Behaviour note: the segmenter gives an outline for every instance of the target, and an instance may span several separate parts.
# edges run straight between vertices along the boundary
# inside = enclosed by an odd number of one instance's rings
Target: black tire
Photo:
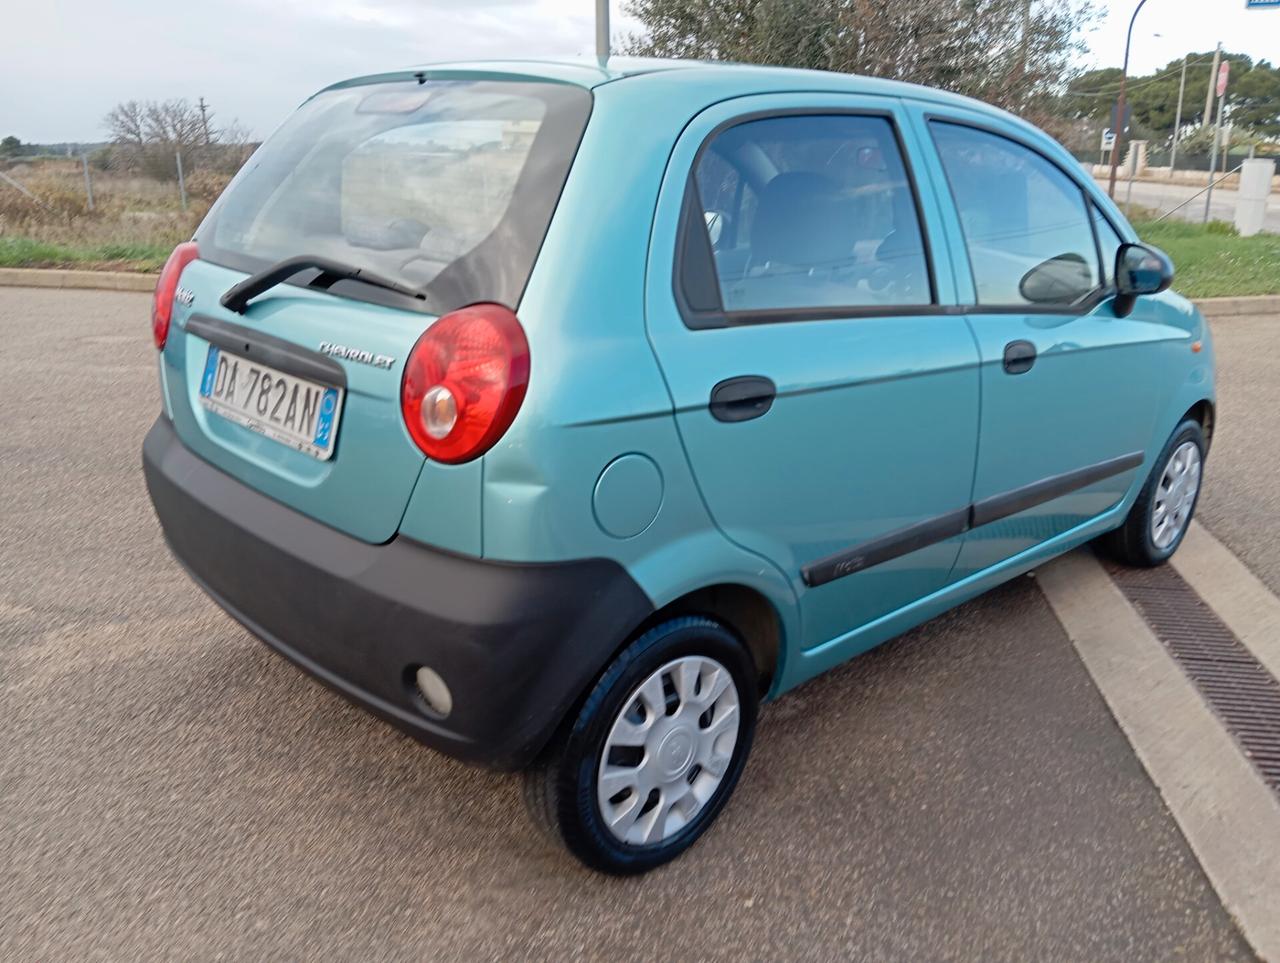
[[[590,868],[618,876],[644,873],[681,855],[707,830],[724,806],[737,784],[751,747],[758,709],[757,679],[751,657],[736,636],[720,623],[704,617],[686,616],[672,619],[648,630],[631,642],[605,671],[574,716],[569,719],[535,765],[524,772],[524,800],[532,820],[544,834],[566,847],[577,859]],[[625,844],[609,831],[597,801],[596,787],[601,755],[615,719],[627,708],[638,686],[664,665],[683,656],[700,656],[716,660],[730,673],[738,694],[739,726],[737,740],[720,784],[684,827],[660,843],[645,845]]]
[[[1166,466],[1175,451],[1186,442],[1193,442],[1199,450],[1202,466],[1206,452],[1205,439],[1201,425],[1193,419],[1188,419],[1179,424],[1155,461],[1151,473],[1121,526],[1101,537],[1100,544],[1107,553],[1122,563],[1134,567],[1155,567],[1167,561],[1179,547],[1192,520],[1202,484],[1197,489],[1182,529],[1170,544],[1161,549],[1154,543],[1152,528],[1152,504]]]

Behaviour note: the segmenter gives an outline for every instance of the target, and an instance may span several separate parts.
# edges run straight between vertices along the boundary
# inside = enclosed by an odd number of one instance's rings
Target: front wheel
[[[1197,421],[1188,419],[1178,426],[1157,459],[1152,472],[1121,527],[1103,538],[1104,547],[1121,562],[1138,567],[1151,567],[1161,564],[1173,555],[1184,537],[1193,517],[1201,487],[1205,449],[1204,431]]]
[[[754,669],[745,647],[721,624],[703,617],[679,617],[652,628],[631,643],[607,669],[574,718],[536,765],[525,773],[525,800],[533,820],[589,867],[618,875],[644,872],[678,857],[704,833],[729,799],[745,764],[753,738],[758,702]]]

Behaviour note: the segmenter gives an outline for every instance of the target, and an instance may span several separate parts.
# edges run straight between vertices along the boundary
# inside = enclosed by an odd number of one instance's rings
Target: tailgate
[[[418,312],[390,308],[284,284],[257,298],[244,316],[223,309],[217,299],[245,274],[198,260],[184,270],[180,285],[191,294],[189,305],[175,304],[174,324],[163,354],[163,388],[175,429],[186,446],[207,461],[259,491],[307,515],[368,542],[385,542],[395,534],[425,459],[403,426],[399,400],[402,367],[411,347],[435,317]],[[331,448],[317,456],[285,442],[285,435],[250,413],[248,426],[201,403],[201,391],[212,342],[227,360],[238,358],[297,377],[320,390],[332,388],[340,399]],[[227,336],[229,332],[243,338],[243,346]],[[277,413],[282,420],[288,398]]]

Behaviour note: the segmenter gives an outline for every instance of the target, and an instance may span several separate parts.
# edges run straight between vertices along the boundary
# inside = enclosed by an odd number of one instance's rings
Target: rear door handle
[[[1021,374],[1031,370],[1035,363],[1037,356],[1036,346],[1028,340],[1017,340],[1007,344],[1004,351],[1003,362],[1005,372],[1012,375]]]
[[[769,379],[762,376],[740,376],[721,381],[711,391],[709,406],[712,416],[723,422],[740,422],[760,417],[769,411],[776,396],[776,385]]]

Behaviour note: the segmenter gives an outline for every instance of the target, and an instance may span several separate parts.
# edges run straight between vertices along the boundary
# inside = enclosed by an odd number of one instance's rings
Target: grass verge
[[[1136,220],[1132,224],[1142,239],[1163,250],[1172,258],[1176,270],[1174,289],[1186,297],[1199,298],[1280,294],[1280,234],[1260,234],[1247,238],[1239,236],[1233,227],[1222,222],[1212,222],[1206,225],[1167,220],[1159,222]]]
[[[170,247],[156,244],[134,243],[110,243],[82,246],[40,241],[18,237],[0,237],[0,267],[59,268],[155,273],[162,267],[170,251]]]

